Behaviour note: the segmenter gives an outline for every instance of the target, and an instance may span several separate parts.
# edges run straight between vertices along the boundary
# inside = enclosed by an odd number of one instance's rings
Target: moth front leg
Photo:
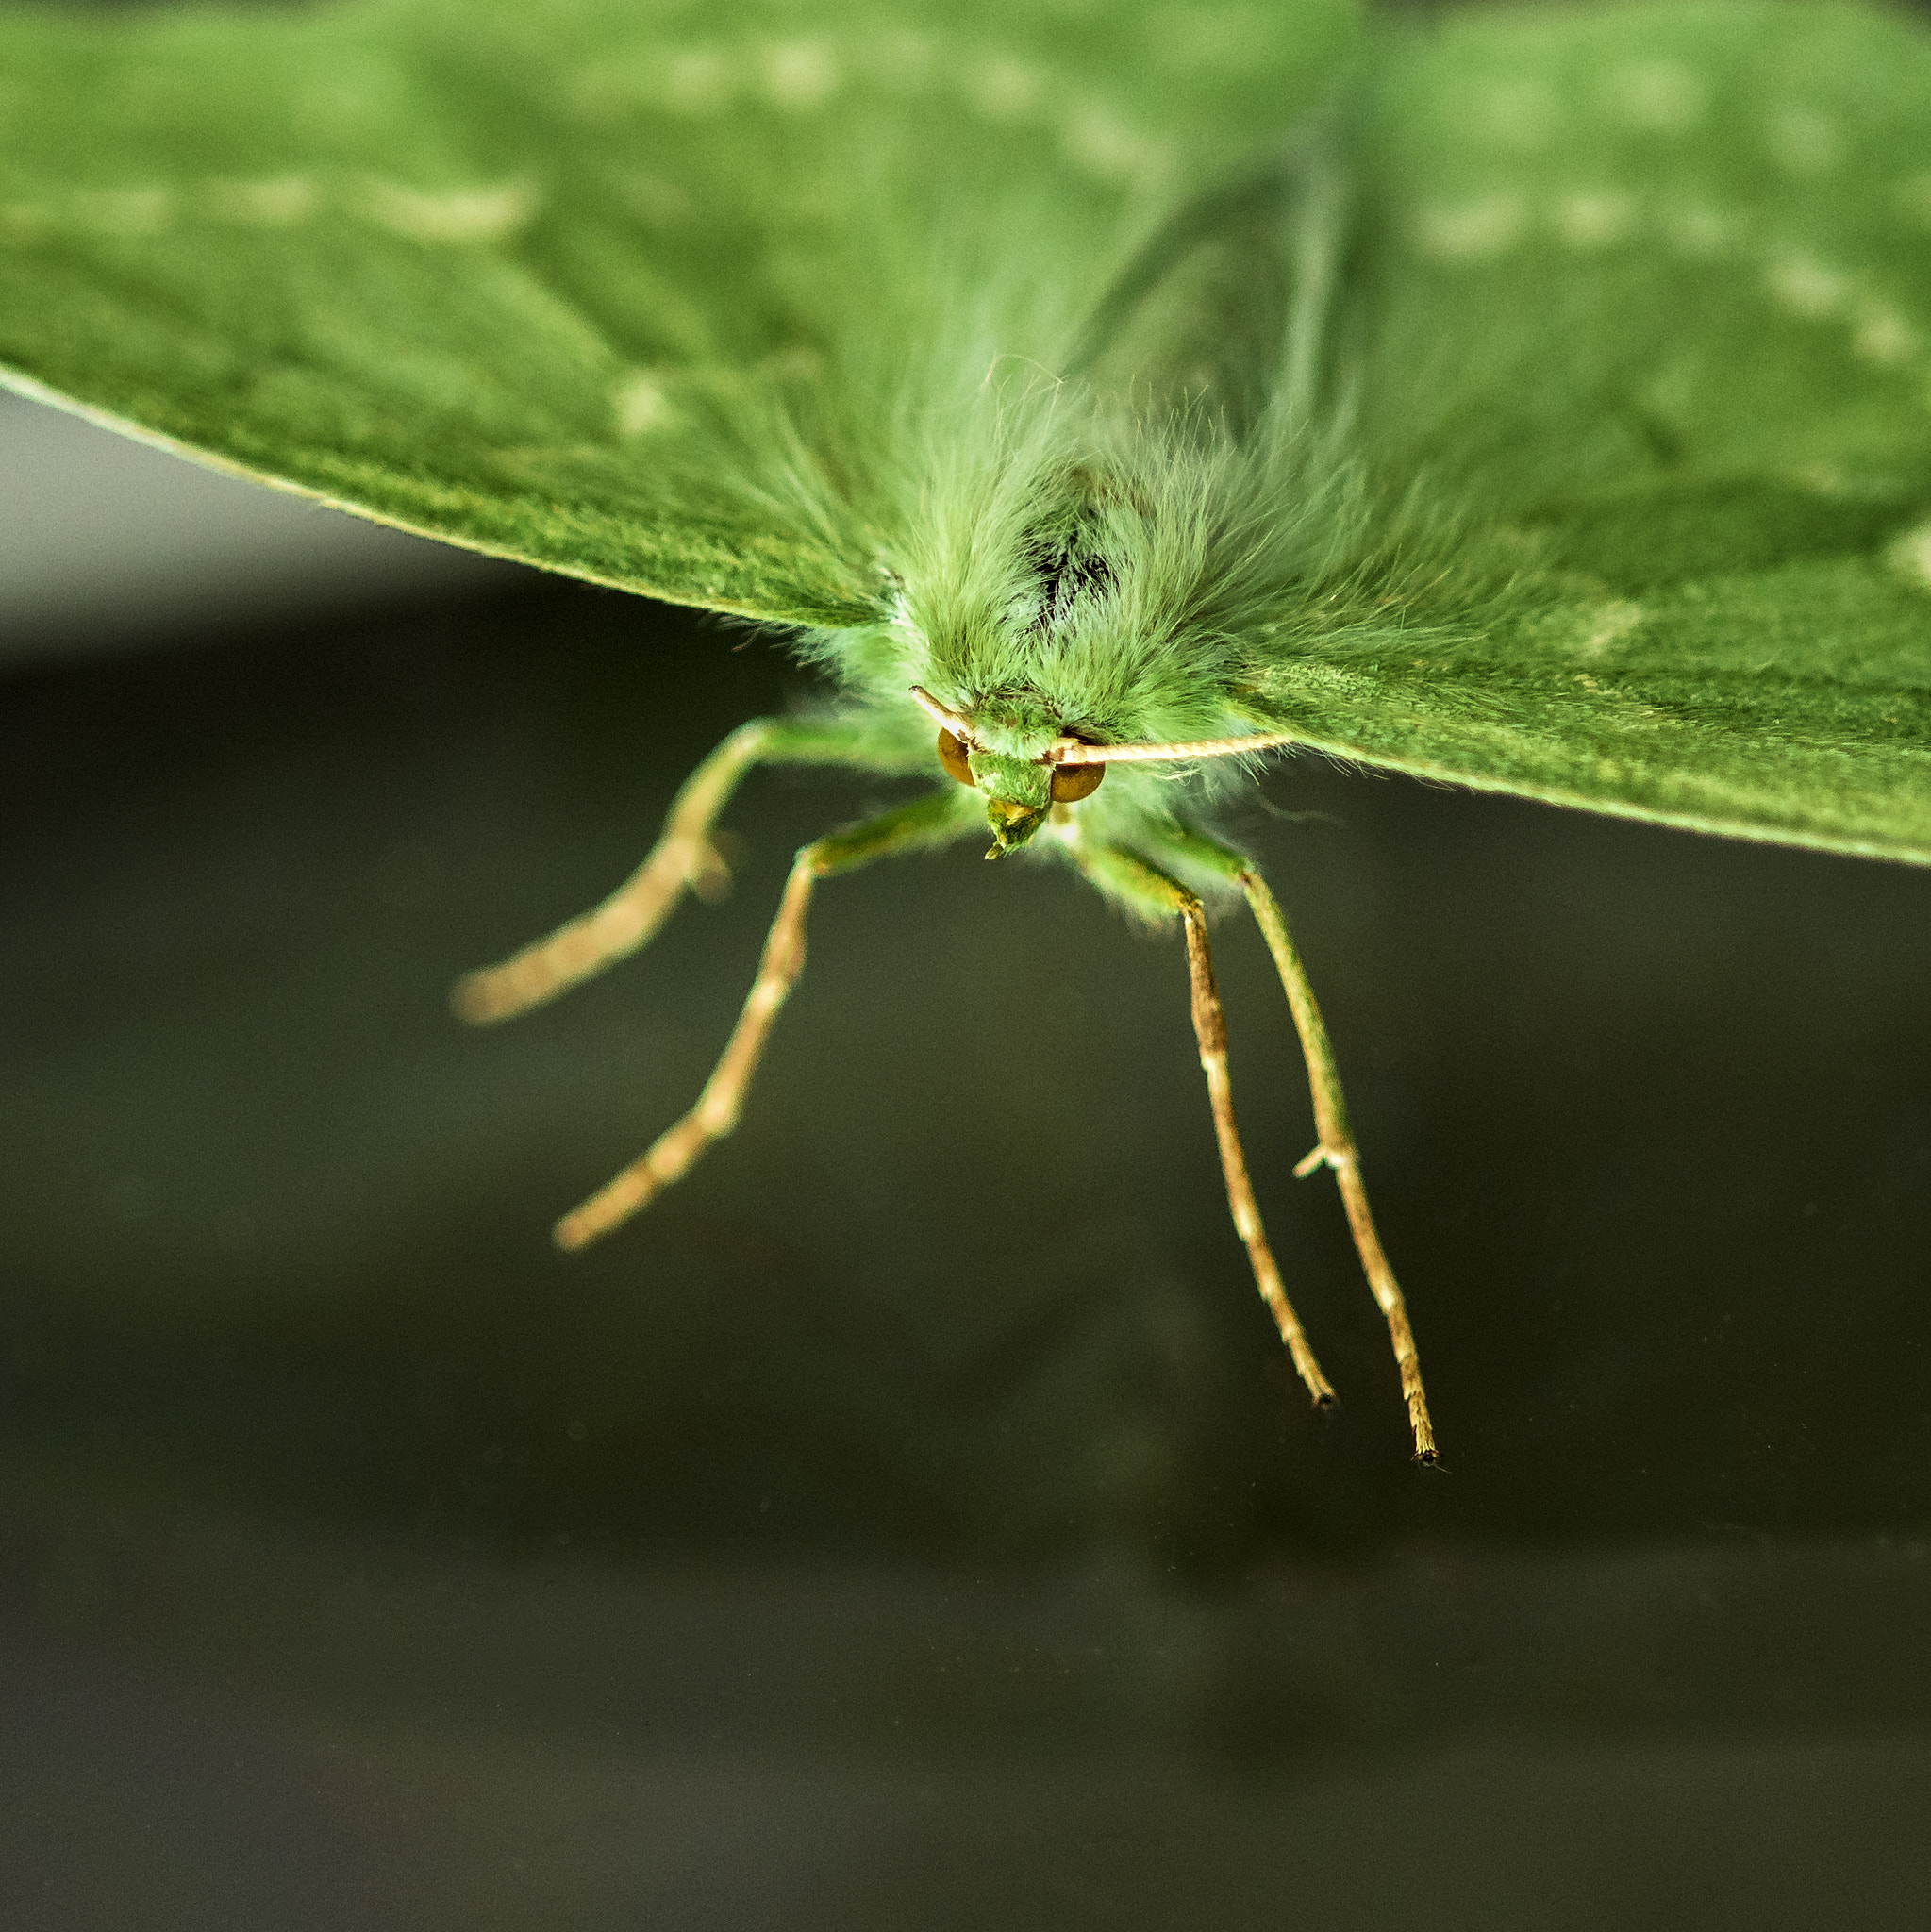
[[[1144,860],[1120,848],[1074,843],[1069,847],[1076,864],[1104,892],[1147,918],[1162,923],[1177,917],[1183,924],[1190,974],[1192,1018],[1207,1084],[1232,1219],[1245,1246],[1257,1285],[1301,1377],[1318,1407],[1330,1407],[1337,1398],[1316,1358],[1287,1292],[1261,1220],[1234,1117],[1224,1015],[1212,967],[1203,905],[1195,894]]]
[[[553,1234],[558,1247],[574,1251],[608,1233],[646,1207],[662,1190],[683,1177],[709,1145],[732,1132],[778,1012],[804,968],[807,913],[818,880],[882,858],[946,842],[982,824],[971,793],[950,786],[807,845],[798,854],[764,947],[757,974],[730,1039],[695,1105],[640,1158],[558,1223]]]
[[[648,943],[689,889],[707,895],[727,879],[727,871],[712,841],[716,823],[743,775],[755,763],[876,764],[859,732],[836,724],[758,719],[739,727],[704,759],[675,795],[659,838],[641,866],[603,902],[498,964],[467,974],[456,984],[451,1002],[459,1016],[474,1024],[494,1024],[543,1004]]]

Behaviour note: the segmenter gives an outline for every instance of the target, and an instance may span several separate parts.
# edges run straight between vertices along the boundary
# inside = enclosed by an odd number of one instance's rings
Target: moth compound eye
[[[1051,778],[1050,794],[1053,803],[1074,803],[1090,796],[1098,788],[1104,777],[1107,767],[1104,763],[1082,763],[1056,766]]]
[[[941,727],[938,734],[937,748],[939,758],[945,772],[959,783],[970,787],[975,784],[970,766],[967,749],[962,741],[948,729]]]

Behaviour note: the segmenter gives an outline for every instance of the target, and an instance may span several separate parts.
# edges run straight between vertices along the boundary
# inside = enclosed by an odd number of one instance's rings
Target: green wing
[[[870,332],[873,354],[948,320],[917,308],[1002,279],[1057,288],[1062,313],[989,331],[999,352],[1052,359],[1174,210],[1289,130],[1349,59],[1352,16],[1340,0],[1230,5],[688,6],[635,0],[389,0],[291,17],[193,15],[100,24],[0,19],[0,376],[227,464],[406,526],[632,590],[757,616],[837,625],[875,614],[862,504],[841,529],[791,513],[787,465],[836,457],[835,391],[811,413],[824,358]],[[1931,859],[1931,41],[1900,17],[1724,1],[1705,7],[1473,18],[1380,50],[1363,115],[1352,394],[1361,447],[1415,493],[1457,508],[1464,557],[1408,622],[1256,661],[1255,709],[1339,753],[1462,782],[1745,835]]]
[[[200,13],[101,24],[0,17],[0,377],[264,478],[415,530],[639,591],[756,616],[833,625],[873,615],[871,560],[848,533],[796,526],[745,491],[706,488],[763,397],[787,396],[771,420],[796,418],[824,346],[918,272],[893,254],[937,233],[957,263],[993,263],[1007,245],[1050,264],[1070,306],[1091,305],[1117,266],[1178,200],[1294,120],[1344,56],[1355,29],[1346,0],[1248,6],[817,4],[623,0],[381,0],[290,18]]]
[[[1369,155],[1361,395],[1364,433],[1398,473],[1481,509],[1491,591],[1393,643],[1336,641],[1264,672],[1270,715],[1339,752],[1423,774],[1727,833],[1931,862],[1931,37],[1904,18],[1852,9],[1745,6],[1717,5],[1462,19],[1392,55],[1379,73]]]

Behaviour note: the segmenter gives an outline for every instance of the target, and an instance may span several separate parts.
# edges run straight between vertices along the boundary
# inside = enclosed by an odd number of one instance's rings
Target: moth
[[[1407,1309],[1376,1234],[1330,1044],[1277,900],[1219,818],[1288,749],[1706,832],[1931,863],[1931,40],[1906,17],[1846,8],[1732,4],[1372,21],[1340,0],[1179,7],[1119,0],[919,9],[896,0],[685,7],[667,0],[378,0],[285,17],[0,18],[0,363],[11,384],[188,453],[415,531],[762,625],[824,675],[820,705],[735,730],[684,784],[655,849],[607,902],[458,988],[458,1009],[483,1023],[524,1012],[646,943],[685,893],[723,880],[715,831],[738,782],[757,764],[817,763],[910,781],[907,800],[801,846],[739,1024],[694,1108],[556,1230],[574,1249],[632,1216],[735,1124],[779,1007],[803,968],[807,912],[821,879],[974,836],[998,858],[1061,864],[1135,919],[1179,931],[1229,1205],[1260,1290],[1312,1397],[1333,1399],[1268,1246],[1236,1126],[1207,914],[1244,901],[1276,963],[1308,1064],[1319,1141],[1300,1170],[1331,1169],[1396,1357],[1418,1458],[1437,1454]]]

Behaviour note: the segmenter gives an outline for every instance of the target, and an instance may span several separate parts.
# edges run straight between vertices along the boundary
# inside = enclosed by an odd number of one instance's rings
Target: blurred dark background
[[[1289,1177],[1313,1133],[1287,1011],[1256,935],[1228,919],[1217,942],[1243,1127],[1275,1246],[1343,1407],[1310,1414],[1254,1291],[1223,1197],[1177,945],[1134,934],[1071,876],[959,850],[834,882],[743,1127],[638,1224],[574,1261],[551,1251],[548,1224],[690,1103],[732,1024],[792,848],[893,791],[832,775],[756,775],[729,816],[739,879],[723,906],[688,906],[649,953],[538,1016],[480,1035],[447,1017],[449,982],[595,899],[640,858],[687,770],[735,724],[807,694],[778,651],[728,626],[374,531],[0,397],[0,1923],[18,1927],[363,1927],[1917,1926],[1931,1917],[1931,874],[1646,829],[1293,760],[1231,827],[1269,866],[1328,1008],[1388,1242],[1413,1306],[1448,1470],[1412,1467],[1391,1360],[1328,1180]]]
[[[1339,1041],[1389,1243],[1410,1290],[1449,1471],[1412,1468],[1389,1351],[1328,1183],[1288,1175],[1313,1133],[1287,1014],[1256,936],[1229,920],[1219,946],[1245,1133],[1278,1249],[1344,1407],[1317,1420],[1292,1382],[1226,1219],[1176,946],[1135,935],[1069,875],[958,851],[836,882],[820,898],[811,959],[739,1134],[637,1225],[575,1261],[551,1252],[548,1224],[690,1102],[731,1024],[793,846],[884,792],[834,775],[757,776],[731,815],[741,874],[725,905],[687,908],[650,953],[539,1016],[481,1035],[448,1019],[449,981],[593,899],[639,858],[682,774],[729,727],[804,691],[774,649],[683,613],[384,538],[8,401],[5,490],[45,510],[72,464],[110,471],[178,536],[148,591],[89,574],[86,542],[118,543],[75,495],[64,620],[8,612],[0,713],[0,1157],[5,1160],[0,1886],[25,1926],[1274,1924],[1290,1899],[1327,1924],[1461,1925],[1911,1923],[1931,1900],[1927,1222],[1931,1222],[1931,876],[1899,868],[1724,843],[1291,762],[1239,819],[1295,918]],[[240,594],[225,545],[263,557],[267,516],[291,561]]]

